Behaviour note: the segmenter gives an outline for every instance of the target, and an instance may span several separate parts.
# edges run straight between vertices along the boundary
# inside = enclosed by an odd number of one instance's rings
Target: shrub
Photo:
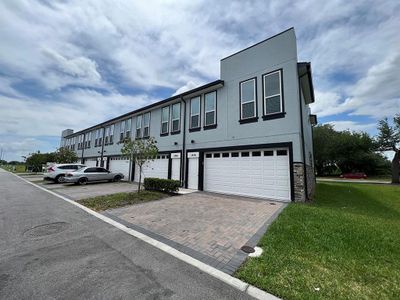
[[[170,193],[176,192],[178,191],[181,184],[180,181],[176,180],[167,179],[153,178],[149,178],[149,177],[144,179],[144,186],[146,190],[152,190],[165,192]]]

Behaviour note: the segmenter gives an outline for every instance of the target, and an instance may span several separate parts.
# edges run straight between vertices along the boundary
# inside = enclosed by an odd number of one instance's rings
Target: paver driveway
[[[200,192],[171,197],[166,199],[107,211],[105,214],[130,227],[153,237],[223,271],[232,274],[248,255],[239,249],[244,245],[255,246],[260,238],[274,218],[284,207],[285,203]]]

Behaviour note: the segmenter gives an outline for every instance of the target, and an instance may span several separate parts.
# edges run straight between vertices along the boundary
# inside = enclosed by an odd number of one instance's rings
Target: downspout
[[[104,167],[103,163],[103,159],[104,145],[105,132],[105,128],[104,127],[100,127],[103,129],[102,140],[101,156],[100,166],[103,167]]]
[[[85,141],[85,136],[87,135],[83,134],[82,145],[81,160],[82,165],[84,162],[84,157]]]
[[[187,179],[185,178],[186,162],[186,156],[185,152],[186,148],[186,102],[184,98],[182,97],[181,96],[181,101],[183,101],[184,107],[183,112],[184,110],[183,125],[183,131],[182,150],[182,155],[181,159],[182,163],[181,171],[182,185],[184,187],[187,185],[185,184]]]
[[[303,176],[305,191],[305,201],[309,201],[308,193],[307,176],[306,164],[305,147],[304,139],[303,120],[303,112],[302,103],[301,90],[301,86],[300,79],[308,73],[303,74],[303,75],[298,77],[299,100],[300,111],[301,135],[302,148],[303,164],[303,170],[304,176]]]

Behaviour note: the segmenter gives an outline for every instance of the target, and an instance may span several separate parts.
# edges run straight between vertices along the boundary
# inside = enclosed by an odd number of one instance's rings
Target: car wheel
[[[65,180],[65,175],[61,174],[62,175],[58,175],[55,179],[55,182],[58,183],[63,183]]]
[[[88,181],[88,179],[86,178],[81,178],[78,180],[78,184],[82,185],[86,185]]]
[[[116,175],[114,178],[114,182],[118,182],[122,179],[120,175]]]

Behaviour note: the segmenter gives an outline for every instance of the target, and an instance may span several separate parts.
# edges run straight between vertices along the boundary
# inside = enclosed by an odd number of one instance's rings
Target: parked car
[[[365,173],[361,172],[356,172],[358,173],[347,173],[340,175],[340,178],[355,179],[367,179],[367,175]]]
[[[83,185],[89,182],[100,181],[119,181],[125,177],[122,173],[113,173],[104,168],[98,167],[85,167],[75,171],[67,173],[65,177],[65,183],[74,183],[78,184]]]
[[[64,181],[65,175],[66,173],[71,172],[87,166],[80,164],[53,164],[48,166],[46,171],[43,174],[43,179],[46,180],[52,181],[58,183],[60,183]]]

